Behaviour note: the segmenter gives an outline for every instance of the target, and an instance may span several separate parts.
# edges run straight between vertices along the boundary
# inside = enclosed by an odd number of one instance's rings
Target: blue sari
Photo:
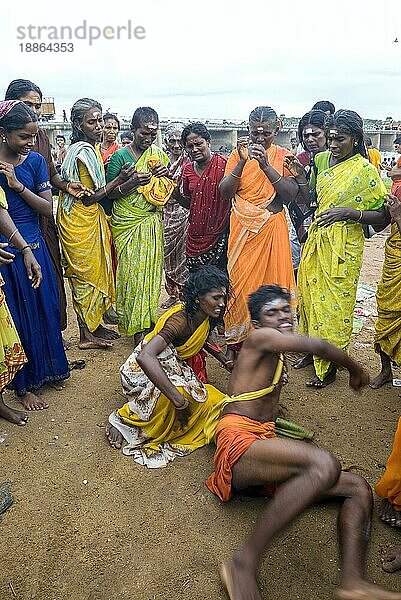
[[[5,176],[0,173],[0,185],[5,191],[10,216],[21,234],[32,249],[35,257],[41,267],[43,279],[38,289],[33,289],[26,273],[23,256],[19,250],[11,244],[5,249],[15,255],[13,263],[2,267],[2,273],[5,281],[4,290],[7,303],[29,362],[15,375],[11,386],[21,397],[29,391],[37,391],[45,384],[60,381],[69,377],[68,364],[63,345],[60,327],[60,317],[57,285],[50,256],[39,227],[39,215],[24,201],[22,197],[8,186]],[[15,167],[16,178],[36,195],[51,188],[44,158],[36,152],[30,152],[22,164]],[[8,241],[4,236],[0,236],[0,241]]]

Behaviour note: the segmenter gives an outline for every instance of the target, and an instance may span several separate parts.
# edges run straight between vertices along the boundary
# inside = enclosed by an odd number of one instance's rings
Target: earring
[[[5,143],[6,143],[7,140],[6,136],[2,136],[2,142]]]
[[[357,146],[358,144],[359,143],[355,141],[354,144],[354,146]]]

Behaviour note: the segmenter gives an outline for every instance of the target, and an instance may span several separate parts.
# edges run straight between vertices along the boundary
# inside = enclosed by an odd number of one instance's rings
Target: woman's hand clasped
[[[334,223],[343,221],[352,220],[354,211],[345,207],[336,207],[323,211],[317,215],[315,221],[319,227],[328,227]]]

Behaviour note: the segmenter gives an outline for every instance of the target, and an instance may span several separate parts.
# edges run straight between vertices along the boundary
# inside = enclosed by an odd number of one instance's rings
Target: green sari
[[[362,224],[351,221],[339,221],[328,227],[320,227],[314,222],[310,227],[308,237],[303,250],[298,276],[299,318],[299,333],[324,339],[345,351],[348,346],[352,332],[357,287],[363,258],[364,238]],[[346,207],[359,210],[376,210],[383,206],[386,189],[375,168],[364,158],[358,154],[332,167],[329,166],[330,151],[326,151],[315,156],[315,161],[318,171],[316,187],[318,204],[317,215],[325,210],[336,207]],[[315,371],[320,380],[324,379],[330,367],[330,362],[314,356]]]
[[[134,190],[127,195],[113,202],[111,228],[118,261],[116,277],[116,310],[120,321],[119,328],[122,333],[132,335],[150,327],[157,321],[157,312],[162,280],[164,253],[162,207],[151,204],[138,190]],[[151,156],[157,156],[166,167],[169,162],[167,155],[157,146],[151,145],[136,162],[130,151],[125,148],[120,149],[112,155],[107,168],[107,181],[113,180],[120,172],[123,165],[127,163],[135,163],[138,171],[146,172],[148,160]]]

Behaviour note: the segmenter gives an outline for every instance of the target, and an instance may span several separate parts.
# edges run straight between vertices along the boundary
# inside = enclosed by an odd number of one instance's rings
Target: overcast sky
[[[138,105],[152,105],[162,117],[246,119],[251,109],[260,104],[269,104],[279,113],[301,117],[317,99],[330,99],[339,108],[352,108],[365,117],[384,119],[389,116],[401,121],[401,13],[399,0],[337,0],[332,3],[313,0],[263,0],[243,1],[205,0],[194,2],[179,0],[116,1],[106,6],[92,0],[46,0],[36,3],[23,0],[14,4],[13,14],[0,22],[1,95],[12,78],[29,78],[40,86],[45,96],[55,96],[57,113],[69,110],[74,101],[83,96],[93,97],[121,115],[129,116]],[[18,44],[35,41],[17,39],[17,28],[30,25],[78,27],[85,19],[89,25],[99,27],[123,25],[130,19],[133,27],[142,25],[146,31],[145,40],[97,40],[90,47],[88,41],[74,40],[74,53],[22,52]]]

